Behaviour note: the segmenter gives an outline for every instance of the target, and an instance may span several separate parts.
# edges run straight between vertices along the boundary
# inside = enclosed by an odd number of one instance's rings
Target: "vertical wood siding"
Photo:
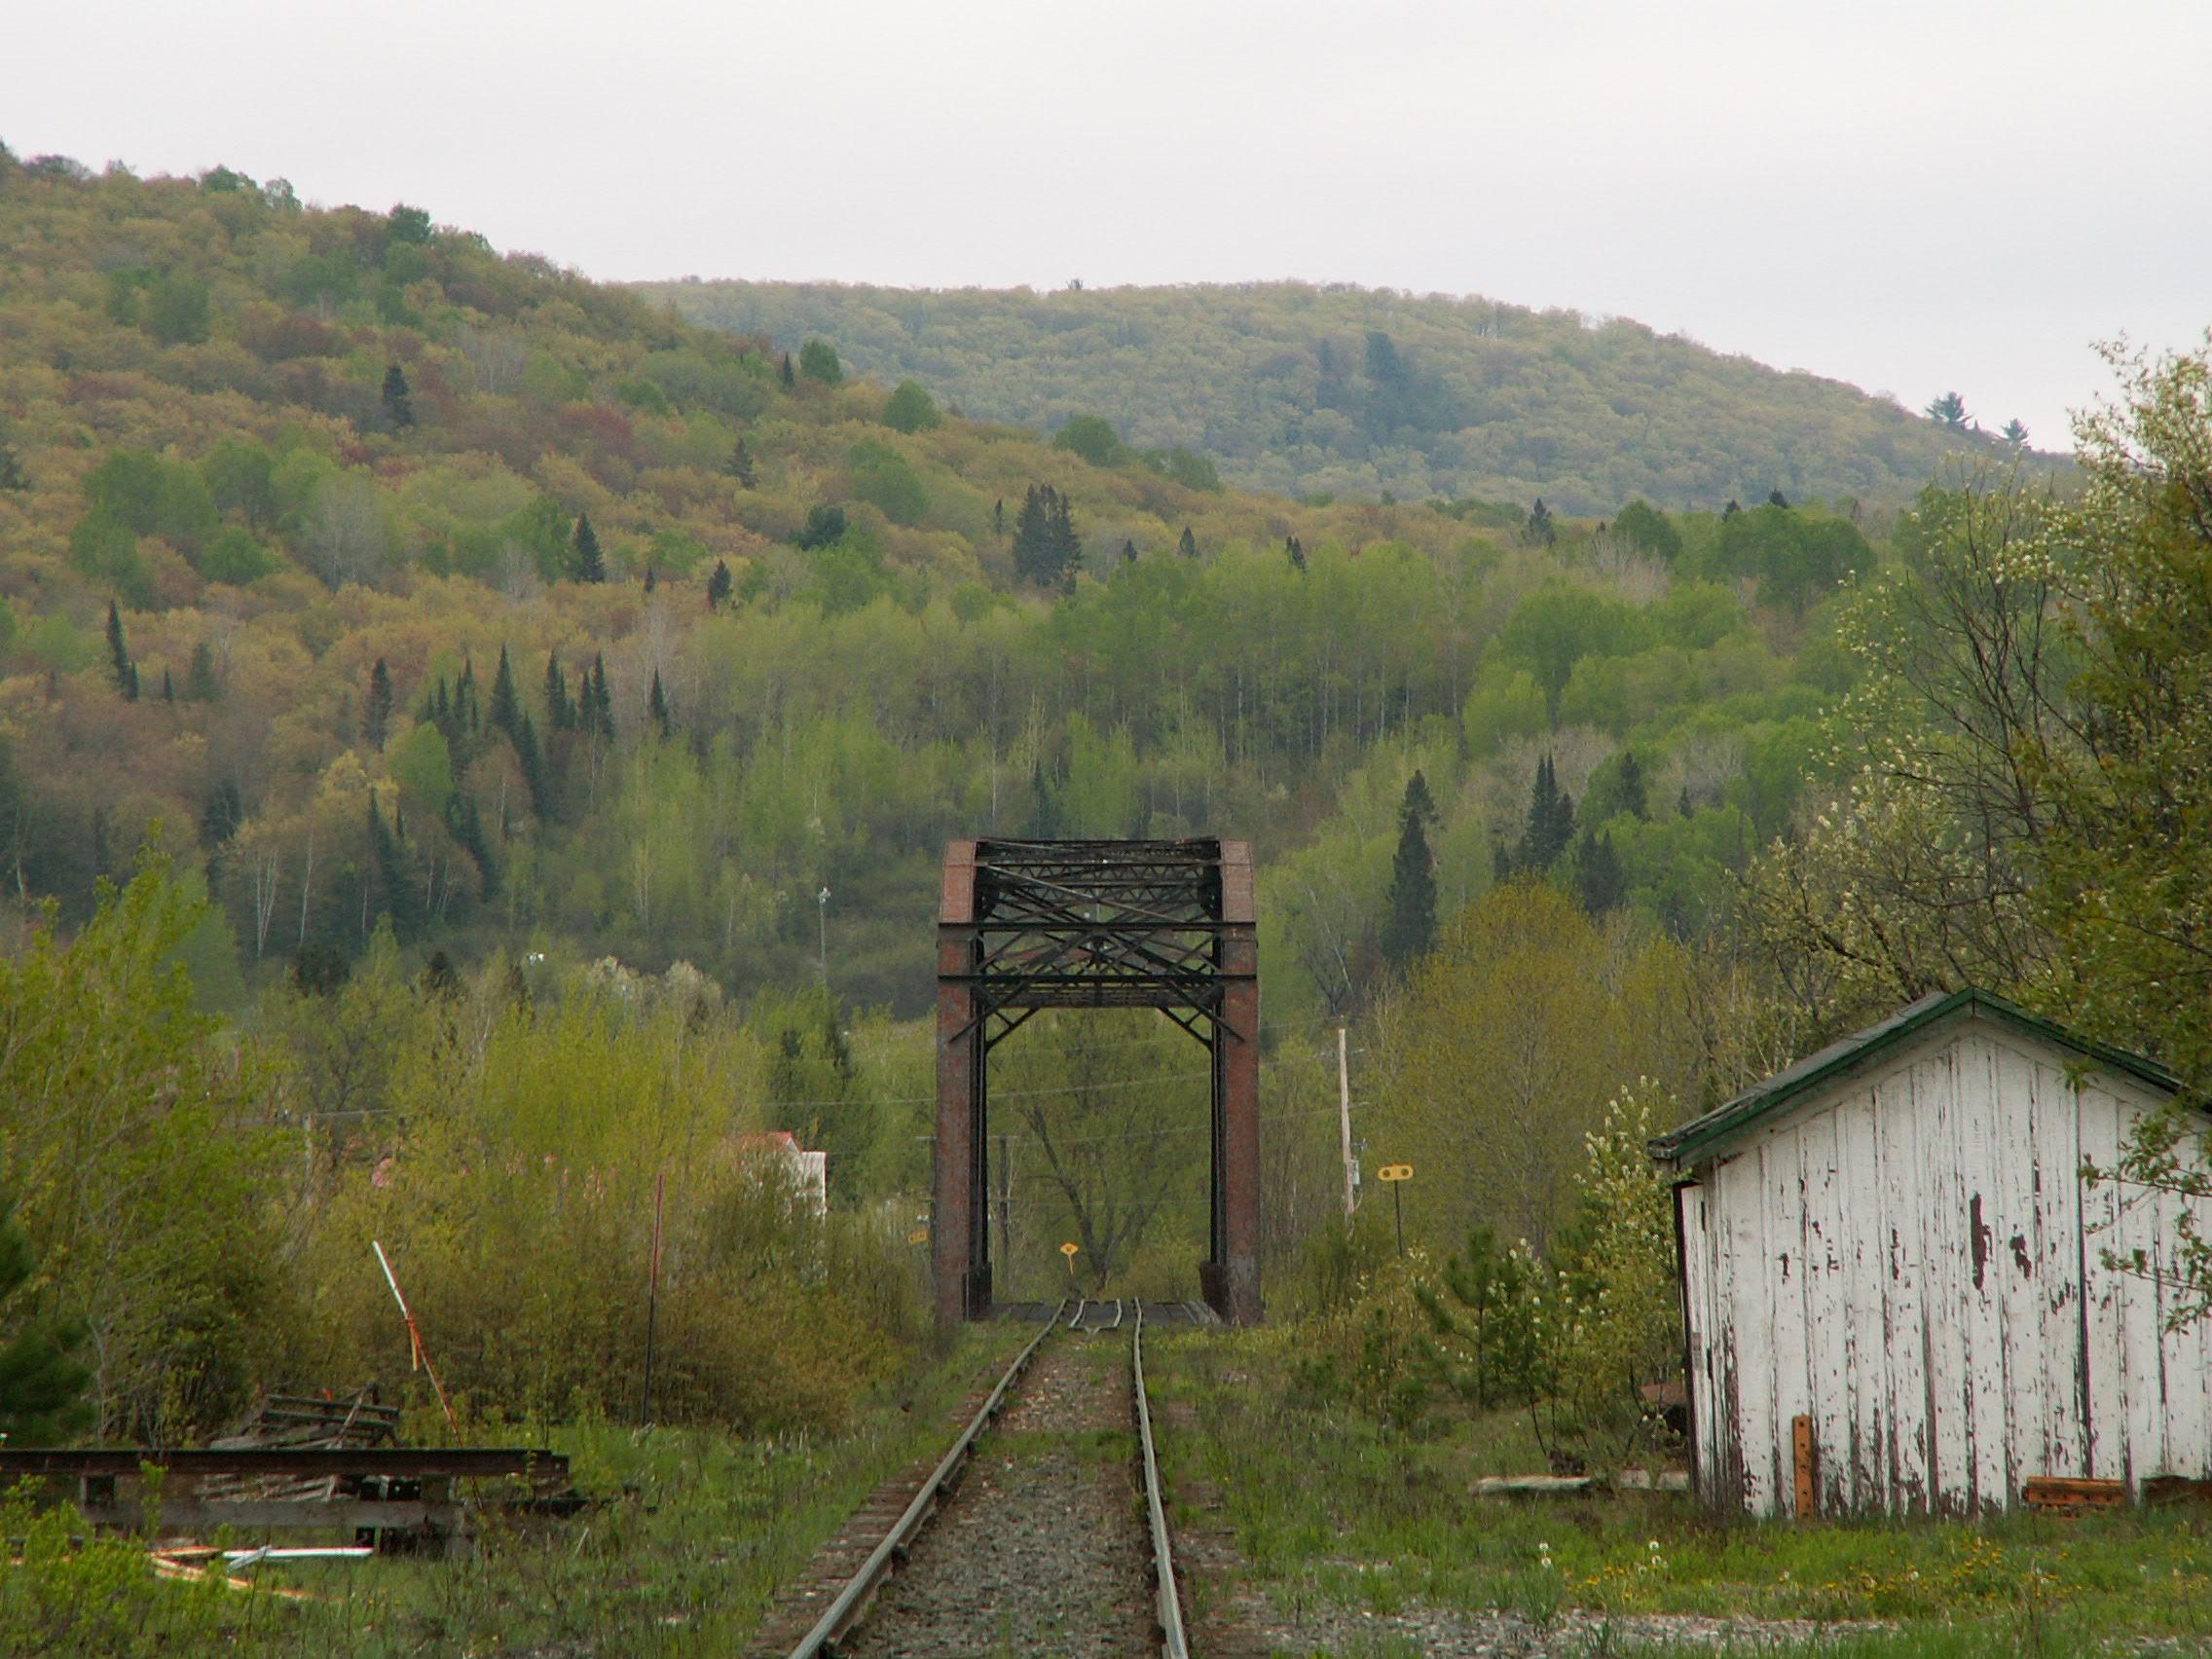
[[[2151,1089],[2098,1070],[2076,1085],[2064,1054],[2009,1028],[1972,1018],[1935,1032],[1858,1076],[1833,1083],[1695,1169],[1682,1197],[1684,1292],[1699,1491],[1709,1504],[1767,1515],[1788,1512],[1792,1496],[1791,1418],[1813,1418],[1822,1510],[1961,1513],[2010,1506],[2032,1474],[2140,1480],[2163,1472],[2212,1478],[2212,1323],[2167,1333],[2167,1287],[2103,1267],[2102,1252],[2144,1249],[2162,1271],[2174,1270],[2176,1199],[2080,1182],[2083,1157],[2112,1164],[2131,1123],[2159,1103]]]

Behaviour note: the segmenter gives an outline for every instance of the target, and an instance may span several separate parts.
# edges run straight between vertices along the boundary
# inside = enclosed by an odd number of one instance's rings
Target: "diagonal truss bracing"
[[[965,840],[948,846],[940,921],[940,1103],[935,1252],[940,1316],[956,1319],[988,1310],[990,1272],[980,1203],[987,1187],[987,1061],[990,1051],[1040,1010],[1051,1008],[1155,1008],[1210,1050],[1214,1076],[1214,1193],[1211,1251],[1200,1272],[1209,1298],[1227,1317],[1257,1319],[1257,971],[1249,843],[1196,838],[1164,841]]]

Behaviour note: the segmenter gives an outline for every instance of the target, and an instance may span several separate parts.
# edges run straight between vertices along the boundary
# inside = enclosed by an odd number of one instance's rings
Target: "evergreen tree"
[[[396,428],[405,428],[413,425],[415,418],[411,406],[411,390],[401,365],[395,360],[388,365],[382,387],[382,402],[387,418]]]
[[[755,487],[756,479],[756,466],[749,448],[744,438],[740,436],[736,439],[730,456],[724,466],[725,472],[736,480],[742,488],[751,489]]]
[[[1418,815],[1428,829],[1438,828],[1440,821],[1440,814],[1422,771],[1417,768],[1406,784],[1401,805],[1401,818],[1409,813]]]
[[[1004,537],[1005,532],[1004,498],[995,498],[992,517],[992,528],[994,536]]]
[[[2025,447],[2029,438],[2029,429],[2015,418],[2009,421],[2001,430],[2001,435],[2008,444],[2016,449]],[[7,459],[0,453],[0,488],[11,487],[6,484]]]
[[[203,810],[200,827],[202,843],[210,849],[219,848],[233,838],[245,820],[241,793],[235,780],[226,779],[210,795]]]
[[[473,795],[464,791],[457,791],[447,803],[445,821],[457,843],[468,854],[478,870],[480,898],[488,903],[498,895],[498,873],[484,830],[479,810]]]
[[[719,559],[707,584],[706,595],[710,609],[717,609],[730,598],[733,588],[733,581],[725,561]]]
[[[603,738],[612,742],[616,734],[614,719],[603,653],[595,653],[592,671],[591,717],[593,729]]]
[[[665,695],[660,674],[657,668],[652,672],[648,699],[648,713],[656,727],[659,735],[664,739],[671,735],[672,723],[670,709]]]
[[[533,812],[541,823],[551,823],[555,815],[556,802],[550,774],[531,718],[525,713],[511,736],[512,742],[531,800]]]
[[[1557,531],[1553,516],[1541,498],[1536,498],[1523,530],[1523,538],[1529,545],[1549,547],[1557,541]]]
[[[1778,488],[1771,490],[1767,504],[1786,510],[1790,507],[1789,501],[1781,490]]]
[[[408,879],[394,834],[385,824],[372,790],[367,798],[367,822],[376,890],[373,913],[389,917],[395,936],[404,939],[412,934],[414,919],[414,893],[412,880]]]
[[[162,700],[166,704],[173,704],[175,700],[174,690],[169,670],[166,666],[163,673],[162,691]]]
[[[1138,552],[1132,539],[1125,538],[1121,555],[1124,564],[1135,564],[1138,559]]]
[[[1198,549],[1193,532],[1187,524],[1182,530],[1177,546],[1178,554],[1187,559],[1195,559],[1198,557]]]
[[[1955,431],[1966,431],[1972,420],[1961,395],[1955,391],[1948,391],[1938,396],[1926,406],[1924,411],[1928,418],[1946,428]]]
[[[788,350],[782,354],[780,373],[780,383],[785,390],[790,391],[795,387],[795,376],[792,354]]]
[[[381,751],[386,744],[394,704],[393,688],[386,660],[380,656],[373,665],[363,708],[363,732],[365,740],[372,748]]]
[[[1647,819],[1648,813],[1646,783],[1634,751],[1623,751],[1617,771],[1615,791],[1619,810],[1627,812],[1640,820]]]
[[[0,1443],[25,1449],[63,1441],[92,1425],[93,1413],[86,1398],[92,1373],[73,1357],[90,1333],[82,1322],[39,1318],[29,1298],[12,1307],[35,1275],[36,1256],[28,1235],[14,1217],[12,1203],[0,1200],[0,1329],[15,1333],[0,1347]]]
[[[512,674],[507,647],[502,645],[492,689],[489,714],[494,728],[512,737],[516,732],[521,716],[521,709]]]
[[[1585,828],[1577,846],[1575,864],[1577,889],[1584,909],[1595,918],[1622,906],[1626,898],[1626,876],[1608,833],[1595,835]]]
[[[1307,557],[1300,538],[1294,535],[1286,536],[1284,547],[1286,556],[1293,568],[1302,573],[1308,570]]]
[[[1548,755],[1539,762],[1532,788],[1527,823],[1516,864],[1521,868],[1533,871],[1549,871],[1570,844],[1575,825],[1571,797],[1558,787],[1553,759]]]
[[[1081,550],[1067,501],[1051,486],[1029,486],[1017,517],[1012,549],[1017,574],[1040,586],[1058,586],[1070,579]]]
[[[1721,515],[1723,522],[1733,518],[1743,511],[1739,502],[1731,498],[1726,503]]]
[[[1395,969],[1402,971],[1432,947],[1436,930],[1436,890],[1433,856],[1426,837],[1423,806],[1410,782],[1399,815],[1399,836],[1379,941],[1384,958]],[[1425,784],[1419,794],[1426,796]]]
[[[106,639],[111,660],[111,671],[117,689],[129,700],[132,698],[133,675],[127,641],[117,603],[112,599],[107,612]]]
[[[1690,790],[1686,784],[1680,790],[1677,804],[1677,810],[1680,817],[1687,819],[1693,816],[1695,809]]]
[[[211,647],[204,639],[195,645],[189,664],[183,693],[185,700],[193,702],[212,702],[220,696],[220,686],[217,680]]]
[[[0,491],[18,492],[29,490],[29,481],[20,464],[19,459],[14,447],[4,439],[0,439]]]
[[[649,596],[655,592],[657,587],[657,573],[654,566],[648,562],[643,584],[645,593]]]
[[[131,702],[139,700],[141,689],[139,671],[137,665],[133,661],[128,665],[128,682],[124,692],[125,700]]]
[[[545,672],[544,696],[549,725],[555,732],[572,730],[576,723],[576,712],[570,698],[564,675],[556,653],[549,653]]]
[[[575,579],[589,583],[604,583],[606,572],[599,540],[586,513],[579,513],[572,538]]]
[[[472,655],[464,655],[463,667],[455,682],[452,707],[456,727],[464,739],[476,733],[481,726],[481,712],[473,670]]]

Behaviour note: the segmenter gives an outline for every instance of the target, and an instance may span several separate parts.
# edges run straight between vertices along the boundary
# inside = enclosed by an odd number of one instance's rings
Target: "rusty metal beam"
[[[1257,953],[1250,845],[1246,842],[1195,838],[1177,841],[955,841],[947,847],[939,921],[939,1110],[933,1180],[932,1260],[938,1319],[944,1323],[986,1315],[992,1304],[987,1229],[987,1065],[990,1049],[1041,1008],[1149,1008],[1161,1012],[1207,1045],[1214,1060],[1212,1225],[1201,1278],[1206,1298],[1223,1317],[1245,1324],[1260,1318]]]

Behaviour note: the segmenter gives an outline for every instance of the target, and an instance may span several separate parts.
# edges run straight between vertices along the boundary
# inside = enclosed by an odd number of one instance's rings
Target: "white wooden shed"
[[[1819,1512],[1965,1512],[2011,1507],[2032,1476],[2119,1480],[2133,1493],[2156,1475],[2212,1476],[2212,1320],[2167,1333],[2168,1285],[2103,1266],[2104,1252],[2144,1250],[2155,1269],[2173,1272],[2177,1198],[2081,1178],[2083,1159],[2110,1168],[2132,1123],[2171,1101],[2178,1082],[2151,1061],[2083,1040],[1994,996],[1972,990],[1932,996],[1816,1054],[1652,1144],[1652,1154],[1675,1172],[1694,1483],[1708,1504],[1771,1516],[1797,1508],[1798,1419],[1809,1419],[1811,1502]],[[2212,1208],[2198,1204],[2198,1226],[2212,1234]]]

